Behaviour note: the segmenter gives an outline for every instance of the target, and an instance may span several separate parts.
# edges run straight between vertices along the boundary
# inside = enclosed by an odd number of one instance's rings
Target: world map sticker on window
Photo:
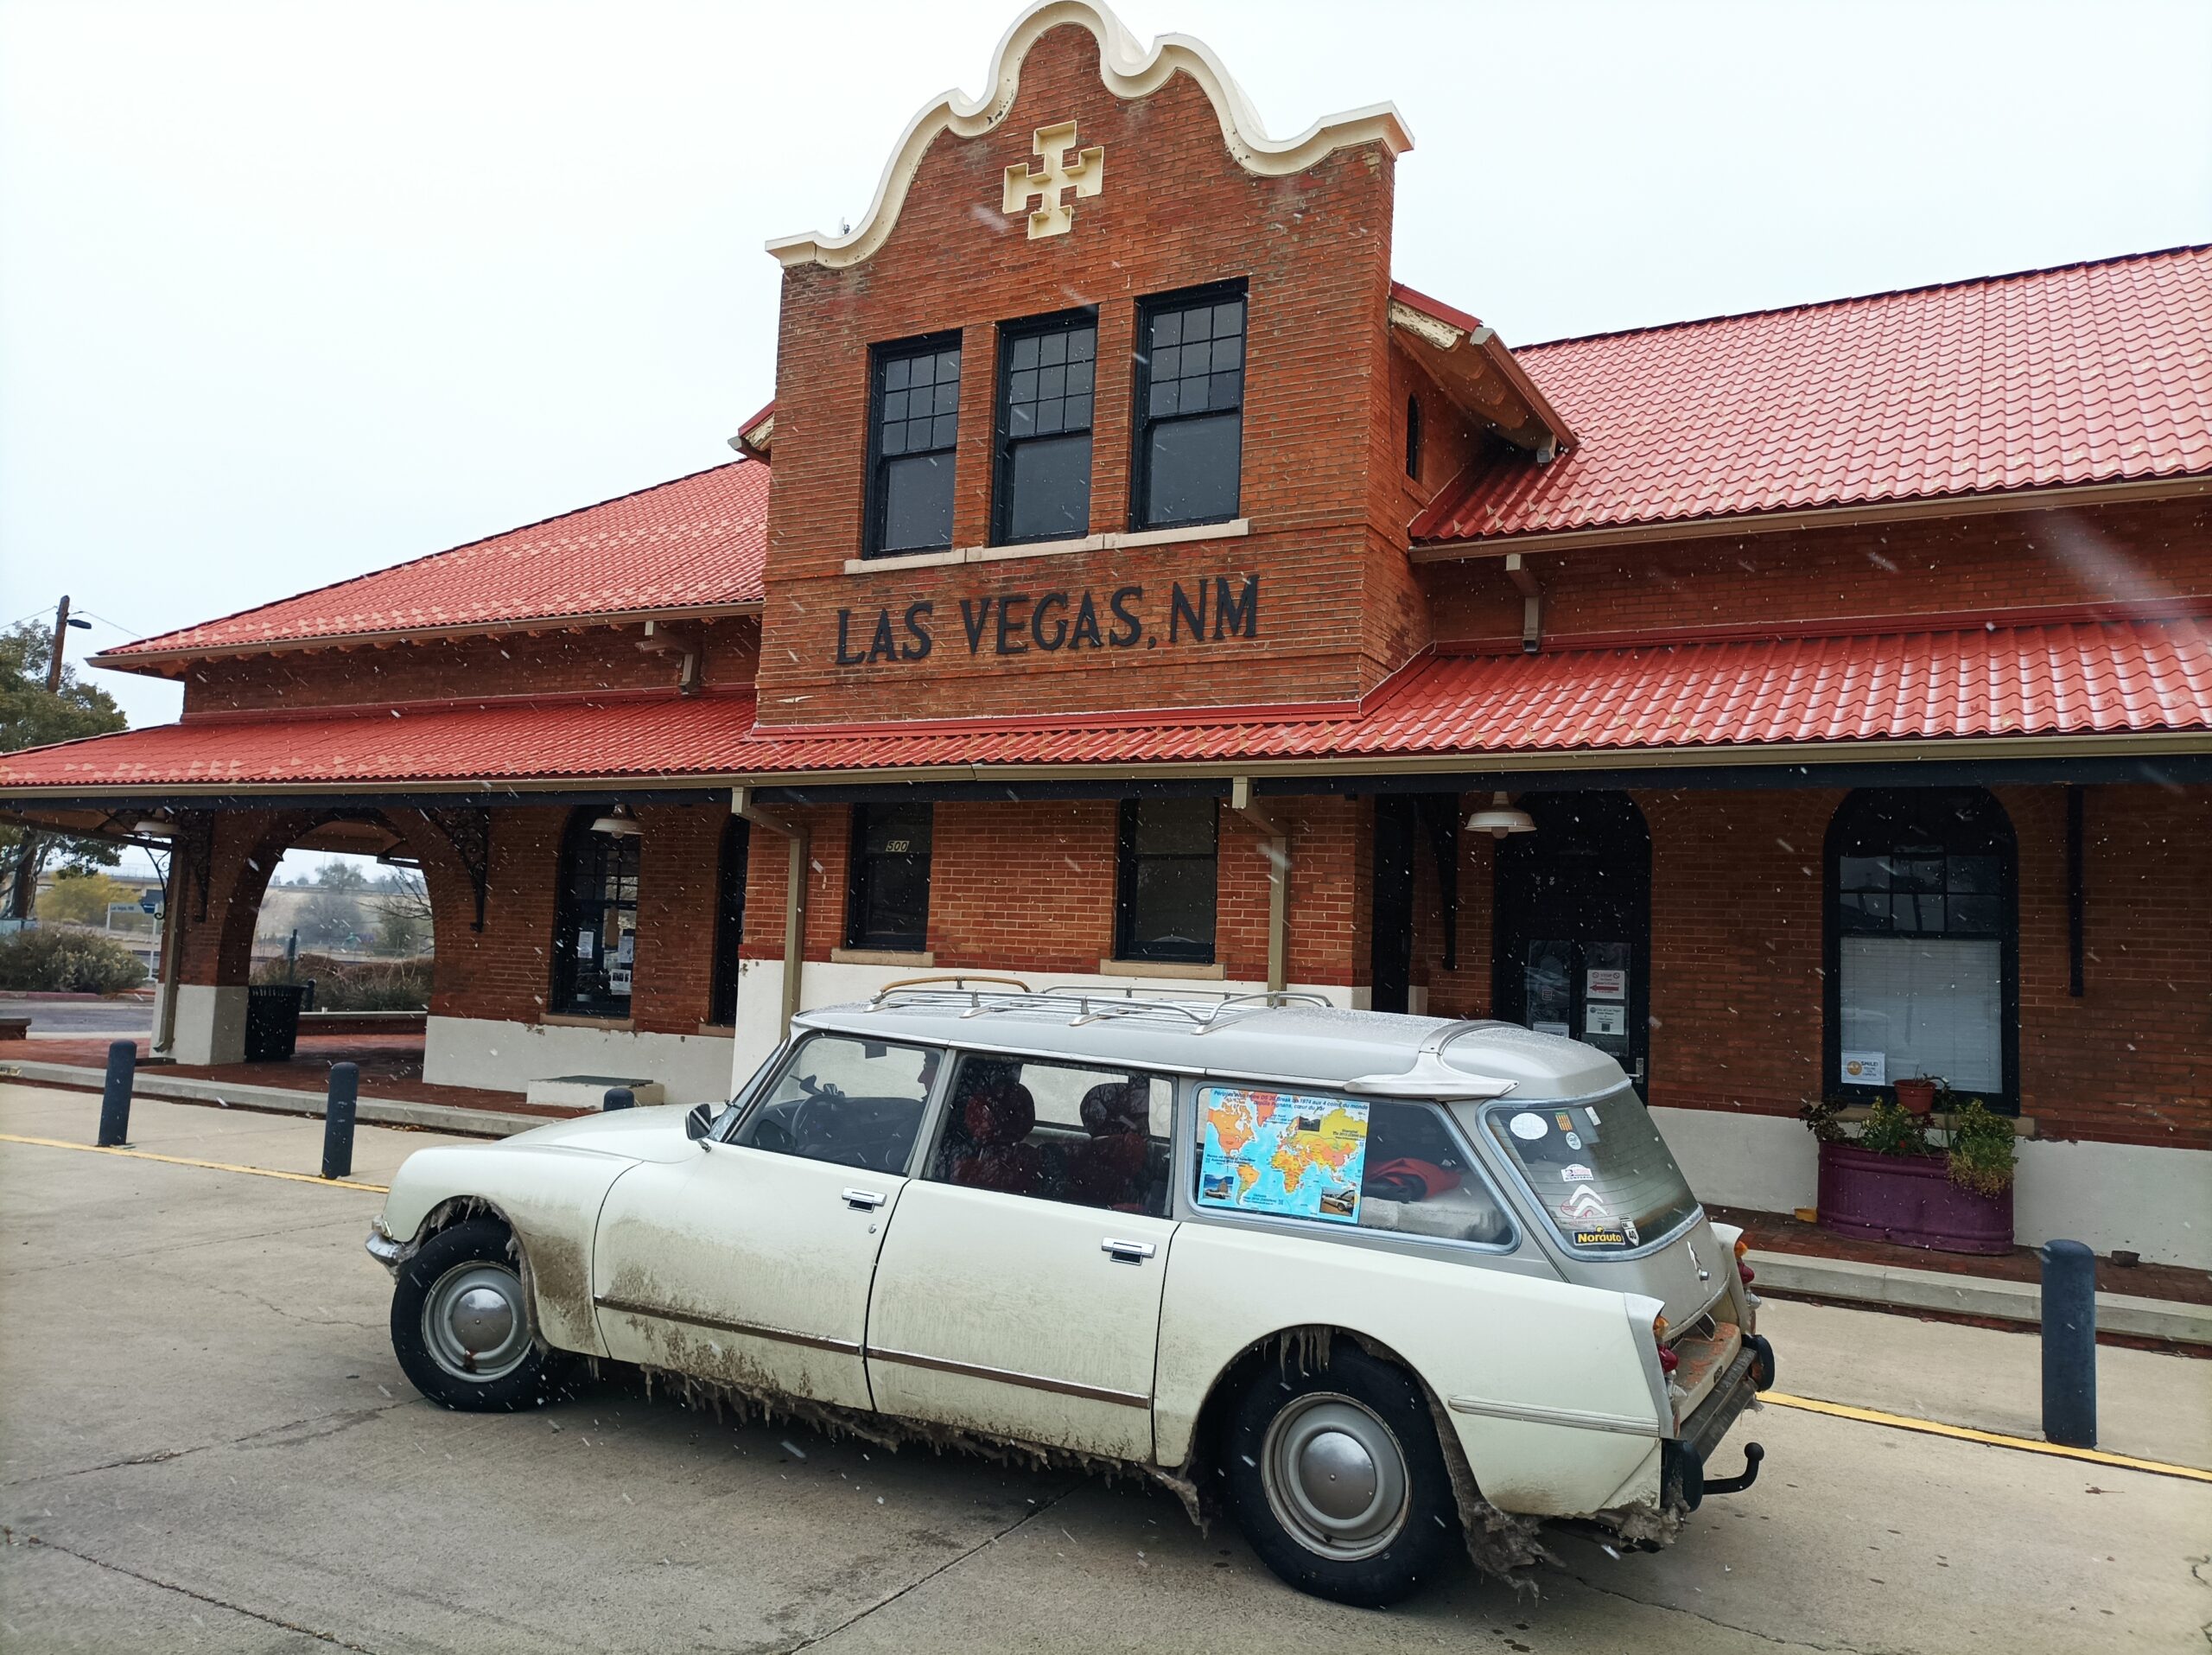
[[[1358,1222],[1370,1106],[1363,1100],[1210,1086],[1200,1092],[1200,1150],[1198,1200],[1202,1206],[1346,1224]]]

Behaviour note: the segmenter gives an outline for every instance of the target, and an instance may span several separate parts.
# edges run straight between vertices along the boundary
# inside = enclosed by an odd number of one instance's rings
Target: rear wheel
[[[511,1254],[511,1237],[505,1225],[476,1219],[441,1231],[423,1245],[401,1270],[391,1309],[391,1326],[394,1351],[407,1377],[426,1397],[452,1408],[467,1410],[506,1410],[537,1405],[549,1399],[555,1374],[553,1355],[535,1340],[521,1275]]]
[[[1247,1388],[1230,1416],[1224,1456],[1233,1507],[1246,1537],[1271,1570],[1299,1589],[1349,1604],[1375,1607],[1401,1600],[1446,1566],[1459,1535],[1456,1505],[1423,1391],[1406,1371],[1340,1341],[1325,1364],[1301,1374],[1268,1367]]]

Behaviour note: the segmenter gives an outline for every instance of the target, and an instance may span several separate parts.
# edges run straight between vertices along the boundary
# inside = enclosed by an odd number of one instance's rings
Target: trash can
[[[288,1061],[295,1054],[300,1015],[310,990],[304,984],[256,984],[249,986],[245,1044],[246,1062]]]

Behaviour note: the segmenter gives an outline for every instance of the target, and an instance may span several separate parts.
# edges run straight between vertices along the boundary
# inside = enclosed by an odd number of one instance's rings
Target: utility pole
[[[20,921],[31,919],[35,893],[37,867],[41,858],[38,836],[27,827],[22,831],[9,903],[9,918]],[[48,694],[59,695],[62,686],[67,636],[72,627],[89,629],[90,622],[72,618],[70,596],[63,594],[57,608],[49,652],[46,686]]]
[[[58,694],[61,687],[66,641],[70,622],[70,596],[65,594],[61,596],[57,609],[49,656],[46,687],[49,694]]]

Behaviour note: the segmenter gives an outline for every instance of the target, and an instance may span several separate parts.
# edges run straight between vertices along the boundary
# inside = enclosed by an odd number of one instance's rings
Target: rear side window
[[[1604,1098],[1579,1104],[1494,1103],[1483,1117],[1492,1136],[1520,1168],[1562,1239],[1580,1251],[1627,1251],[1661,1239],[1695,1215],[1700,1206],[1652,1119],[1631,1088],[1626,1086]]]
[[[963,1056],[954,1076],[943,1130],[926,1175],[934,1181],[1156,1217],[1167,1215],[1173,1088],[1166,1079],[1148,1074],[1014,1057]]]
[[[734,1136],[738,1144],[878,1172],[904,1171],[943,1053],[933,1048],[817,1032],[797,1042]]]
[[[1209,1085],[1198,1090],[1195,1203],[1201,1208],[1495,1246],[1512,1244],[1512,1223],[1447,1115],[1433,1104]]]

